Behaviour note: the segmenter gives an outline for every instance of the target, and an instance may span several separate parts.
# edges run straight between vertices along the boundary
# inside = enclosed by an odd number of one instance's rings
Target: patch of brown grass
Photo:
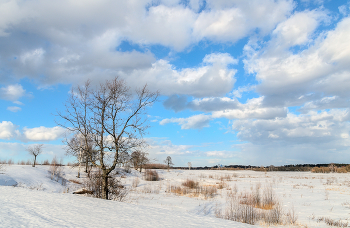
[[[191,180],[187,180],[182,183],[182,186],[167,186],[167,192],[170,192],[180,196],[197,197],[203,196],[205,199],[214,197],[217,192],[217,186],[215,185],[206,185],[200,186],[199,183]]]
[[[193,189],[198,188],[199,184],[198,182],[191,180],[188,179],[182,183],[182,185],[191,189]]]

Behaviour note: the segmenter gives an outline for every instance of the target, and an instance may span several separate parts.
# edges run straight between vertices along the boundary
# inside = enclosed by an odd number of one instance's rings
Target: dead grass
[[[191,180],[188,179],[182,183],[182,185],[191,189],[195,189],[198,188],[199,184],[198,182]]]
[[[251,192],[242,192],[239,194],[237,194],[237,187],[233,190],[227,192],[226,199],[227,204],[224,209],[215,208],[215,213],[216,217],[244,223],[252,224],[253,225],[258,223],[269,225],[296,224],[297,220],[297,216],[294,210],[294,207],[287,212],[289,213],[284,213],[282,208],[281,203],[276,197],[273,190],[272,185],[267,185],[262,189],[261,186],[258,182]]]
[[[348,227],[348,221],[344,222],[340,220],[337,221],[327,217],[319,217],[317,220],[318,223],[323,222],[330,226],[343,227]]]
[[[204,197],[205,199],[212,198],[216,195],[217,191],[217,186],[215,185],[200,185],[199,182],[187,179],[187,180],[183,182],[181,186],[176,186],[168,185],[166,191],[170,193],[173,193],[180,196],[197,197]]]
[[[143,193],[152,194],[159,194],[160,192],[161,186],[159,185],[160,186],[150,185],[145,185],[144,187],[139,190]]]
[[[227,185],[225,181],[220,181],[222,182],[217,183],[217,189],[222,189],[227,188]]]
[[[311,172],[316,173],[330,173],[331,171],[332,170],[328,167],[314,167],[311,171]]]
[[[146,170],[144,174],[144,180],[149,181],[159,181],[160,179],[158,174],[157,171],[153,170]]]

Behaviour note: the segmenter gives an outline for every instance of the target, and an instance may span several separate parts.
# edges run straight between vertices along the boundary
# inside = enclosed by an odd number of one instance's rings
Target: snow
[[[177,212],[161,208],[155,208],[113,201],[109,201],[70,194],[61,194],[10,187],[1,187],[0,202],[0,223],[2,227],[102,227],[200,227],[249,227],[245,225],[233,222],[210,217],[199,216]]]
[[[50,179],[48,172],[48,167],[41,167],[19,166],[13,165],[6,168],[6,174],[0,174],[1,185],[9,178],[18,183],[22,183],[21,187],[6,186],[0,186],[0,226],[3,227],[139,227],[236,227],[240,228],[251,227],[250,225],[235,222],[216,218],[175,211],[168,208],[146,206],[114,201],[110,201],[64,193],[58,193],[62,188],[58,183]],[[67,177],[75,177],[71,169],[65,169]],[[42,186],[36,188],[35,185]]]
[[[84,186],[69,181],[65,185],[52,179],[49,173],[49,166],[38,166],[34,168],[29,166],[10,165],[0,176],[0,226],[7,227],[53,227],[57,226],[78,227],[171,227],[252,227],[250,225],[222,219],[215,217],[215,210],[224,209],[228,201],[228,194],[237,188],[237,194],[252,192],[257,185],[261,185],[261,190],[266,186],[272,186],[277,198],[280,201],[285,214],[293,209],[298,218],[296,227],[328,227],[324,222],[317,222],[318,218],[325,217],[338,221],[348,222],[350,212],[350,175],[337,173],[319,174],[308,172],[269,172],[210,170],[169,170],[157,170],[162,181],[145,181],[140,173],[133,170],[132,173],[120,173],[120,179],[129,192],[124,202],[109,201],[71,194]],[[218,190],[216,195],[212,198],[206,198],[202,196],[179,196],[167,191],[169,186],[180,186],[186,178],[197,181],[203,186],[214,186],[224,182],[225,187]],[[77,170],[67,167],[63,167],[64,179],[83,182],[86,177],[76,178]],[[281,224],[276,227],[294,227],[287,224]],[[253,227],[267,226],[260,222]],[[135,181],[139,182],[136,188]]]

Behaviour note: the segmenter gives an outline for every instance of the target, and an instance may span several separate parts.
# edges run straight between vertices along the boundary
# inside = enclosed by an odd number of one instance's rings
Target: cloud
[[[348,146],[335,146],[336,142],[317,144],[305,144],[289,145],[287,146],[282,143],[269,143],[261,145],[251,143],[247,143],[234,145],[241,153],[237,153],[237,157],[243,164],[258,165],[262,165],[266,166],[271,165],[278,165],[301,164],[321,164],[338,163],[342,164],[346,160],[350,159],[350,156],[348,152]]]
[[[266,120],[237,120],[233,122],[233,130],[237,131],[237,136],[240,140],[250,142],[254,144],[283,143],[285,146],[302,144],[313,145],[335,142],[334,146],[338,147],[346,145],[350,142],[348,138],[344,138],[343,135],[348,135],[350,131],[349,116],[349,110],[333,110],[320,112],[310,111],[309,113],[297,115],[289,113],[286,117]]]
[[[21,108],[16,106],[11,106],[6,109],[12,112],[16,112],[21,111]]]
[[[12,102],[18,105],[24,105],[22,102],[18,101],[16,101]]]
[[[210,116],[202,114],[198,115],[196,115],[186,118],[178,118],[162,119],[164,120],[160,121],[160,125],[164,125],[170,123],[178,123],[180,126],[181,124],[181,129],[201,129],[205,127],[209,127],[209,123],[212,118]]]
[[[4,87],[0,88],[0,99],[14,101],[14,102],[25,95],[26,93],[22,86],[23,85],[15,84],[13,85],[9,85],[6,87]]]
[[[159,90],[162,95],[184,94],[197,97],[212,96],[222,95],[230,91],[236,81],[234,77],[236,70],[228,68],[230,64],[236,64],[238,61],[227,53],[214,53],[205,56],[203,60],[203,66],[195,68],[185,68],[177,71],[168,61],[160,60],[153,64],[151,68],[139,70],[135,70],[128,74],[120,73],[127,81],[131,85],[137,83],[139,86],[148,83],[150,90]]]
[[[160,155],[181,155],[193,153],[189,150],[195,146],[192,145],[174,145],[170,140],[164,139],[150,138],[146,138],[147,142],[149,145],[149,152],[155,156]]]
[[[9,121],[4,121],[0,122],[0,139],[10,140],[11,139],[16,138],[20,134],[18,130],[17,129],[18,127],[11,122]]]
[[[349,134],[350,130],[349,117],[349,109],[340,110],[332,110],[319,112],[311,111],[305,114],[296,115],[289,113],[286,117],[266,120],[235,120],[232,125],[233,130],[237,133],[237,137],[242,142],[232,145],[235,149],[241,152],[236,154],[240,160],[245,164],[262,165],[279,165],[292,164],[315,163],[327,163],[334,162],[343,163],[344,159],[350,159],[348,151],[350,144],[350,139]]]
[[[207,157],[227,158],[231,158],[235,156],[233,152],[231,151],[209,151],[205,152],[205,154]]]
[[[310,41],[310,36],[316,27],[326,16],[324,13],[316,11],[309,11],[307,12],[297,13],[285,22],[278,26],[274,32],[275,36],[266,47],[258,52],[253,42],[244,49],[249,57],[244,61],[246,70],[251,73],[256,73],[256,78],[260,83],[255,90],[265,97],[264,101],[265,105],[274,106],[298,106],[315,99],[322,99],[323,96],[337,96],[345,98],[350,98],[350,91],[347,89],[350,85],[350,68],[348,63],[350,60],[350,47],[348,44],[348,38],[350,35],[350,18],[345,18],[341,20],[333,30],[323,33],[313,40],[311,45],[296,52],[286,49],[280,49],[282,44],[288,47],[295,45],[299,45]],[[297,26],[296,21],[303,20],[307,24],[312,24],[312,26]],[[298,41],[292,38],[296,35],[302,39]],[[275,44],[276,40],[281,40],[281,45]],[[309,17],[309,22],[305,19]],[[278,37],[287,37],[282,39]]]
[[[234,109],[238,107],[239,103],[237,100],[226,97],[212,97],[199,99],[195,99],[189,102],[187,102],[187,97],[185,96],[172,95],[168,99],[163,102],[163,104],[165,108],[174,110],[176,112],[181,111],[186,109],[190,109],[196,111],[210,112],[228,109]]]
[[[18,130],[18,126],[14,125],[12,122],[8,121],[4,121],[0,122],[0,139],[13,140],[20,140],[25,142],[30,141],[51,141],[56,140],[61,137],[62,137],[65,131],[66,130],[61,127],[57,126],[52,128],[48,128],[43,126],[35,128],[28,128],[24,127],[22,130]]]
[[[286,20],[277,25],[276,29],[272,32],[273,40],[270,45],[274,45],[274,49],[284,48],[288,48],[297,45],[302,45],[307,43],[311,41],[311,36],[314,32],[320,23],[322,21],[329,20],[325,12],[317,10],[309,11],[298,12],[293,15]]]
[[[213,118],[218,118],[239,119],[273,119],[277,117],[285,117],[287,114],[287,109],[283,107],[284,108],[274,107],[264,107],[263,105],[264,97],[258,97],[260,98],[256,98],[248,99],[246,103],[244,104],[238,103],[236,109],[229,109],[217,111],[213,112],[212,115]]]
[[[199,115],[186,118],[177,118],[165,119],[160,122],[162,125],[168,123],[178,123],[182,125],[182,129],[198,128],[198,124],[190,124],[193,123],[199,123],[200,129],[208,124],[210,119],[218,118],[237,119],[273,119],[277,117],[287,117],[288,109],[284,107],[265,107],[263,102],[265,97],[263,97],[248,99],[244,105],[235,99],[224,97],[216,97],[197,99],[187,102],[187,97],[183,96],[174,96],[170,96],[163,104],[165,108],[172,109],[177,112],[187,109],[190,109],[194,111],[211,112],[211,115]]]
[[[271,1],[273,0],[264,1],[264,5],[259,1],[252,1],[248,2],[244,1],[222,1],[212,0],[206,2],[208,6],[211,10],[205,11],[199,14],[198,18],[195,23],[193,30],[194,36],[198,37],[198,40],[205,38],[211,40],[225,42],[234,42],[250,34],[255,30],[259,29],[264,34],[272,30],[276,24],[285,19],[290,14],[294,7],[293,1]]]
[[[243,86],[239,87],[240,88],[234,90],[231,92],[232,96],[239,98],[241,98],[243,93],[245,92],[249,92],[250,91],[255,90],[255,86]]]
[[[164,138],[146,138],[146,140],[149,145],[147,149],[150,158],[155,159],[157,163],[162,163],[167,156],[171,156],[172,159],[175,166],[180,166],[187,167],[187,162],[192,162],[192,166],[204,166],[208,165],[208,161],[215,161],[216,164],[220,163],[229,164],[229,162],[233,162],[236,160],[237,156],[235,151],[225,151],[227,150],[219,151],[220,150],[205,151],[199,150],[199,148],[203,149],[203,145],[177,145],[171,142],[171,140]]]
[[[231,77],[232,71],[225,68],[228,63],[222,58],[213,62],[209,59],[204,59],[204,64],[213,66],[179,71],[174,71],[173,66],[163,59],[156,60],[155,56],[149,51],[152,45],[159,45],[167,47],[172,51],[183,51],[202,41],[227,42],[232,43],[253,33],[266,33],[270,31],[290,14],[294,7],[294,2],[287,0],[275,1],[271,0],[265,1],[263,5],[258,1],[253,4],[242,1],[208,1],[205,5],[203,1],[192,0],[187,3],[179,1],[160,1],[156,4],[153,0],[119,1],[102,0],[98,2],[88,1],[81,5],[72,0],[65,0],[63,5],[42,0],[34,1],[19,1],[11,0],[0,3],[0,28],[1,44],[0,67],[5,72],[12,72],[2,77],[0,82],[19,80],[25,77],[32,79],[41,86],[48,86],[59,83],[72,83],[77,84],[89,78],[96,82],[102,79],[107,79],[122,73],[127,79],[130,73],[132,78],[144,82],[142,75],[156,73],[168,75],[177,86],[168,92],[182,94],[194,89],[193,96],[203,96],[202,92],[209,87],[203,81],[209,81],[216,86],[227,84],[224,91],[233,85],[234,81],[225,77]],[[122,51],[121,46],[124,40],[138,47],[138,50]],[[167,90],[172,88],[162,79],[157,88],[164,89],[164,93],[168,96]],[[184,77],[196,78],[195,74],[202,75],[197,82],[187,82]],[[218,96],[220,90],[216,87],[209,92],[210,96]],[[154,79],[161,79],[159,74]],[[219,65],[222,60],[224,65]],[[179,82],[175,77],[180,77]]]
[[[51,141],[55,140],[59,138],[64,134],[65,130],[64,128],[57,126],[52,128],[48,128],[41,126],[42,127],[32,128],[24,128],[23,131],[24,138],[30,141]]]
[[[298,109],[299,112],[306,113],[313,110],[315,111],[317,110],[334,109],[341,108],[345,108],[349,107],[349,100],[348,98],[344,98],[337,96],[325,96],[325,97],[311,101],[305,103],[302,107]]]

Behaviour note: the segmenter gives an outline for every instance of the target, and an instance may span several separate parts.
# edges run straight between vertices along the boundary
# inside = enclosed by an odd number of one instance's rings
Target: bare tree
[[[191,169],[192,165],[192,163],[190,162],[188,162],[189,171]]]
[[[85,165],[85,173],[91,174],[90,173],[92,162],[97,160],[97,156],[98,154],[96,150],[95,150],[93,138],[92,139],[91,135],[87,135],[86,137],[78,133],[78,134],[73,135],[68,141],[66,138],[66,146],[67,144],[66,154],[69,155],[76,157],[78,161],[78,176],[77,176],[79,179],[80,175],[81,165]]]
[[[172,162],[172,158],[170,156],[166,156],[168,157],[164,160],[164,162],[167,166],[168,168],[168,172],[170,167],[170,166],[174,165]]]
[[[32,145],[27,147],[26,150],[26,152],[27,150],[29,154],[34,156],[34,160],[33,167],[35,167],[36,163],[36,159],[38,155],[42,153],[43,144],[40,144],[36,145]]]
[[[139,150],[135,150],[131,155],[131,161],[133,165],[136,170],[139,169],[140,174],[141,173],[144,166],[149,163],[148,154]]]
[[[124,167],[125,167],[130,163],[131,157],[127,151],[122,151],[121,153],[120,151],[119,159],[118,163]]]
[[[150,92],[146,85],[133,93],[123,80],[116,77],[115,79],[101,83],[99,87],[93,88],[88,81],[82,86],[72,88],[71,94],[65,105],[66,109],[64,113],[58,112],[58,116],[65,121],[57,124],[76,134],[79,133],[85,142],[82,150],[87,151],[88,142],[91,136],[93,143],[93,149],[97,154],[97,159],[94,161],[91,154],[87,153],[93,165],[101,170],[102,188],[101,198],[108,199],[108,180],[109,176],[118,163],[120,152],[125,151],[130,152],[142,149],[145,145],[143,137],[148,127],[146,111],[148,106],[152,105],[156,101],[158,96],[158,92]]]

